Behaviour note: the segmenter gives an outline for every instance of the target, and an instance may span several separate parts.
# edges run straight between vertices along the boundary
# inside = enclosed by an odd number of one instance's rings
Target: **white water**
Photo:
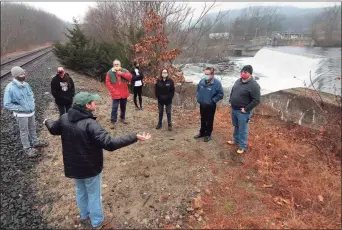
[[[249,64],[253,66],[254,71],[254,75],[259,76],[260,80],[258,82],[263,92],[263,94],[273,92],[284,89],[298,87],[311,86],[310,77],[310,70],[311,72],[311,78],[313,82],[318,76],[317,71],[324,62],[326,58],[322,56],[310,54],[296,54],[275,50],[268,48],[263,48],[252,58],[243,60],[241,64]]]
[[[223,86],[227,88],[231,88],[233,84],[239,77],[239,72],[243,66],[249,64],[253,66],[254,71],[253,75],[259,77],[258,83],[261,87],[261,94],[265,94],[285,89],[297,87],[302,87],[306,86],[311,87],[310,72],[311,70],[311,79],[317,89],[328,93],[341,94],[341,81],[338,81],[334,78],[341,76],[341,54],[340,50],[335,48],[327,49],[322,48],[292,47],[279,47],[275,48],[263,48],[253,57],[235,59],[229,58],[237,64],[234,70],[221,75],[217,74],[216,77],[221,80]],[[204,67],[209,66],[216,66],[204,63],[197,63],[196,65],[192,64],[188,64],[182,69],[186,80],[197,84],[203,76]]]

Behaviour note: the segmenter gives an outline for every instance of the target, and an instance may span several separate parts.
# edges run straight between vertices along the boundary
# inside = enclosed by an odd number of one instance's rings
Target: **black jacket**
[[[68,85],[64,78],[63,79],[57,74],[56,76],[52,78],[51,85],[51,92],[55,99],[56,104],[61,105],[68,105],[72,104],[74,95],[75,95],[75,90],[74,83],[71,77],[69,75],[70,82]]]
[[[168,104],[172,103],[172,100],[174,96],[175,88],[174,83],[172,79],[167,78],[165,81],[160,79],[158,79],[155,85],[155,95],[158,101],[158,103],[164,104]]]
[[[144,76],[141,70],[139,69],[138,68],[139,75],[136,74],[135,69],[134,67],[131,72],[132,76],[132,80],[131,81],[133,87],[134,87],[135,81],[141,80],[142,82],[142,86],[143,84],[143,82]]]
[[[136,142],[137,140],[136,134],[132,134],[116,138],[112,138],[109,133],[100,126],[93,114],[78,106],[74,106],[67,113],[62,115],[60,119],[56,121],[51,120],[47,120],[45,124],[49,131],[53,135],[61,135],[64,167],[65,176],[69,178],[82,179],[95,176],[102,172],[103,166],[103,149],[111,151],[127,146]]]
[[[240,110],[240,109],[245,107],[246,111],[250,111],[256,107],[260,102],[260,87],[258,83],[252,78],[247,82],[242,82],[242,80],[238,79],[233,86],[231,90],[229,101],[230,104],[233,109]]]

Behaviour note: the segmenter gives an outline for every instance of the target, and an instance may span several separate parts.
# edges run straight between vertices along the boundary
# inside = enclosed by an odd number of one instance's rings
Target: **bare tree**
[[[35,9],[24,4],[5,3],[1,1],[1,55],[19,49],[27,48],[28,46],[37,45],[41,45],[47,42],[61,41],[64,37],[65,28],[66,24],[54,15]]]
[[[333,32],[337,30],[337,31],[341,31],[341,4],[336,4],[332,7],[330,7],[324,8],[324,11],[322,15],[323,25],[323,29],[325,36],[325,37],[328,42],[332,42],[333,38]]]

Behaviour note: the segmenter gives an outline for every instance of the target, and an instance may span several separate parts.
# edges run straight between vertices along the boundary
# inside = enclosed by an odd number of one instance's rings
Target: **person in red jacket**
[[[129,123],[125,120],[125,116],[127,100],[129,96],[128,84],[132,79],[132,75],[128,70],[121,67],[121,62],[116,59],[113,63],[113,68],[108,71],[106,77],[106,85],[109,91],[113,101],[112,105],[111,120],[113,128],[117,121],[117,112],[120,103],[120,111],[121,109],[120,118],[121,122],[125,124]]]

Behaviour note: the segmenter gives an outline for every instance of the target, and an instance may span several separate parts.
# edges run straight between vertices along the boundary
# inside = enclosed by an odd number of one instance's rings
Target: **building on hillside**
[[[223,32],[225,33],[210,33],[209,36],[210,39],[228,39],[232,38],[232,35],[229,33],[227,32]]]
[[[272,32],[272,37],[277,39],[284,40],[295,40],[312,39],[312,37],[310,33],[308,33],[300,31],[299,32],[291,31],[281,32],[276,31]]]
[[[277,46],[285,46],[283,45],[292,46],[314,46],[315,42],[312,36],[312,33],[307,32],[303,31],[284,31],[286,32],[273,31],[271,37],[272,35],[272,45]]]

